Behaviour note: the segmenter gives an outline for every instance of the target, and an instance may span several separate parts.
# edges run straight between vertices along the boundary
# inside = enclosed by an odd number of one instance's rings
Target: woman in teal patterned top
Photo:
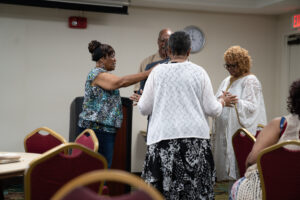
[[[96,67],[89,72],[85,85],[85,93],[83,105],[83,111],[80,113],[78,125],[82,131],[87,128],[93,129],[96,134],[99,141],[99,148],[98,152],[104,156],[107,160],[109,169],[111,165],[113,154],[114,143],[117,129],[121,127],[123,117],[121,99],[119,91],[119,88],[129,86],[147,78],[150,72],[150,71],[143,72],[136,74],[119,77],[114,75],[109,72],[114,70],[116,65],[115,52],[113,48],[109,45],[101,43],[95,40],[90,42],[88,47],[89,51],[92,55],[92,60],[96,62]]]

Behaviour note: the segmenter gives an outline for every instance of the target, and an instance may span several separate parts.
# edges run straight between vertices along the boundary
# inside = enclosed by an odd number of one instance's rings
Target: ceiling
[[[201,11],[220,12],[235,13],[254,14],[277,15],[288,13],[300,13],[300,0],[41,0],[32,0],[28,1],[20,0],[0,0],[0,3],[19,4],[24,5],[48,7],[55,7],[69,9],[94,11],[127,14],[127,7],[139,7],[156,8],[173,9],[188,10]]]
[[[296,12],[296,11],[300,12],[300,0],[130,0],[130,6],[146,7],[155,8],[179,9],[201,11],[225,12],[234,13],[257,14],[278,15],[287,13]]]

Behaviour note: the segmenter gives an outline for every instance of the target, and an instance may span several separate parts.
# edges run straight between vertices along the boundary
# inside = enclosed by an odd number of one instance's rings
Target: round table
[[[25,170],[29,167],[29,163],[33,160],[39,157],[41,154],[32,153],[18,152],[0,152],[1,153],[16,153],[20,155],[20,161],[17,162],[7,163],[0,164],[0,179],[3,179],[21,175],[24,175]]]

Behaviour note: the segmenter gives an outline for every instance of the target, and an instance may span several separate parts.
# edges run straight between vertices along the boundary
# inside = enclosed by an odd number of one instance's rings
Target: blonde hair
[[[250,70],[252,60],[251,59],[250,55],[249,55],[247,50],[239,46],[232,46],[226,50],[224,54],[224,59],[226,63],[237,63],[238,65],[238,69],[240,70],[241,74],[248,73]]]

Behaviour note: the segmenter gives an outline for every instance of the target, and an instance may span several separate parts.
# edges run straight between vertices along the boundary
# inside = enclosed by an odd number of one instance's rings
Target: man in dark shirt
[[[150,63],[146,65],[145,71],[149,70],[150,69],[159,64],[168,63],[169,59],[168,52],[168,42],[165,42],[165,47],[164,45],[163,49],[165,52],[166,58],[161,60]],[[147,79],[140,81],[140,87],[138,91],[136,93],[140,96],[134,95],[137,97],[135,98],[129,98],[132,100],[136,102],[137,103],[143,90],[146,83]]]
[[[162,60],[156,61],[151,63],[146,66],[145,71],[149,70],[150,69],[159,64],[167,63],[169,60],[168,56],[167,58]],[[143,90],[146,83],[147,79],[143,80],[140,82],[140,87],[137,93],[140,95],[141,95],[141,91]]]
[[[168,44],[168,42],[166,42],[164,48],[163,48],[167,57],[165,57],[167,58],[162,60],[156,61],[146,65],[145,71],[146,71],[154,67],[159,64],[168,63],[169,61]],[[137,103],[139,100],[142,94],[142,92],[145,86],[147,79],[140,81],[140,86],[139,90],[134,93],[130,98],[134,103],[133,104],[133,105],[137,105]],[[147,123],[147,129],[148,131],[148,127],[151,115],[150,114],[147,118],[148,122]]]

